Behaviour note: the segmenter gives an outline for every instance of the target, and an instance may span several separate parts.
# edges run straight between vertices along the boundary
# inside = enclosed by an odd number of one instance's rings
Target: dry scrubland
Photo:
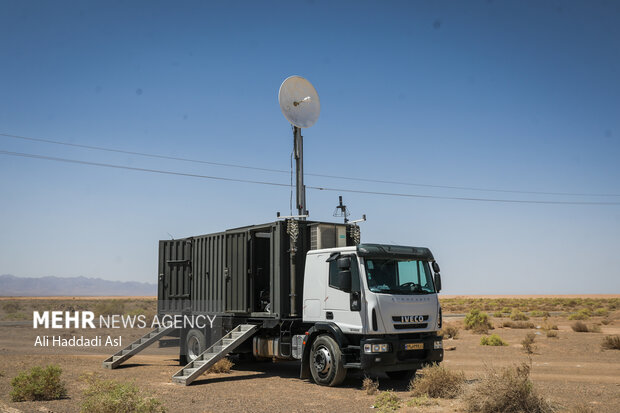
[[[441,299],[444,315],[445,361],[440,367],[422,370],[412,383],[402,383],[384,378],[365,378],[359,375],[350,375],[341,388],[325,388],[298,379],[298,365],[293,362],[265,363],[232,359],[233,365],[220,365],[218,371],[207,374],[188,388],[170,383],[170,377],[178,368],[176,347],[155,347],[131,359],[121,368],[112,371],[101,369],[101,361],[118,348],[35,348],[33,344],[36,336],[47,332],[34,330],[29,322],[33,310],[93,311],[97,314],[143,314],[149,317],[156,313],[156,301],[151,298],[46,298],[0,299],[0,412],[71,412],[136,411],[141,412],[182,411],[338,411],[471,412],[618,412],[620,403],[620,298],[616,296],[584,297],[507,298],[454,297]],[[122,335],[124,346],[148,331],[122,329],[89,331],[60,330],[53,333],[67,338],[73,335]],[[16,387],[20,398],[27,401],[13,401]],[[62,397],[58,400],[31,401],[49,397]],[[45,369],[50,363],[59,366]]]

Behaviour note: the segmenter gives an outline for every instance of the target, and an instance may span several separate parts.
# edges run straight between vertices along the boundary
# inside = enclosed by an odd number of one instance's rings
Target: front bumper
[[[386,336],[368,337],[361,340],[360,347],[360,352],[361,369],[368,374],[376,374],[391,371],[417,370],[430,363],[438,363],[443,361],[443,348],[435,349],[435,342],[441,342],[442,338],[434,334],[421,338],[402,338],[392,335]],[[382,343],[388,343],[391,351],[382,353],[364,353],[364,344],[379,344]],[[406,350],[404,345],[413,343],[423,343],[423,349],[411,350]]]

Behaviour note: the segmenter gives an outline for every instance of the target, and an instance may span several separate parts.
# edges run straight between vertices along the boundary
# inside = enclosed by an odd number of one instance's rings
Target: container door
[[[191,293],[192,265],[191,267],[192,240],[166,240],[160,241],[159,250],[159,268],[158,291],[158,308],[159,312],[168,313],[168,312],[179,313],[184,309],[190,307]]]
[[[226,235],[227,239],[226,254],[226,264],[224,277],[226,285],[225,290],[226,312],[241,312],[245,313],[249,312],[248,303],[248,235],[244,232],[239,233],[230,233]]]

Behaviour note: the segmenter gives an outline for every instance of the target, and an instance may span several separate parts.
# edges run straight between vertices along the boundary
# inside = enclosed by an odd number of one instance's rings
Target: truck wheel
[[[197,358],[200,354],[206,350],[206,339],[204,334],[201,330],[195,329],[191,329],[186,336],[186,343],[187,361],[190,362]]]
[[[342,360],[342,354],[338,345],[332,337],[325,335],[321,335],[312,344],[309,363],[312,376],[315,382],[320,385],[329,386],[336,386],[343,382],[346,376],[346,372]]]
[[[387,375],[390,379],[395,380],[405,380],[409,381],[415,376],[416,370],[405,370],[401,371],[394,371],[386,372]]]

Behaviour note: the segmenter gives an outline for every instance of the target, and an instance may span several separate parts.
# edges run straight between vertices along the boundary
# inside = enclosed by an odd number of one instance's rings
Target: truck
[[[218,360],[230,354],[265,360],[299,360],[301,377],[325,386],[338,386],[350,370],[360,370],[369,377],[384,374],[393,379],[410,379],[423,365],[441,362],[443,358],[442,315],[438,294],[441,289],[439,266],[429,248],[392,245],[361,243],[359,225],[288,219],[264,224],[231,229],[224,232],[159,242],[158,316],[208,317],[212,322],[200,327],[184,326],[178,329],[180,363],[185,366],[172,377],[175,383],[189,384]]]

